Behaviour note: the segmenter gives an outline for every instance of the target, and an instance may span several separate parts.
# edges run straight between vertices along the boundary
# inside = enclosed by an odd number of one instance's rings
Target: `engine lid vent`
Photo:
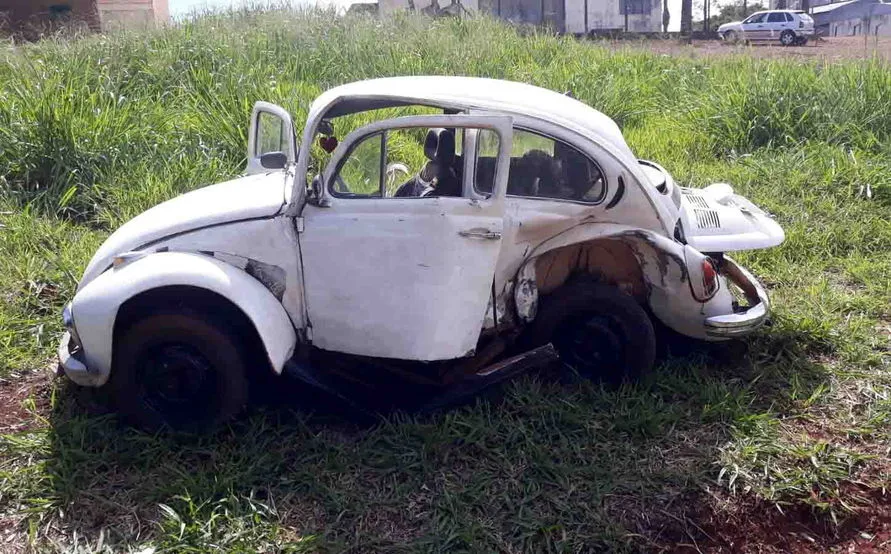
[[[690,204],[696,208],[708,209],[709,205],[706,199],[702,195],[692,191],[690,189],[686,189],[683,191],[687,200]]]
[[[697,220],[697,224],[700,229],[717,229],[721,227],[719,215],[715,210],[707,209],[696,209],[694,210]]]

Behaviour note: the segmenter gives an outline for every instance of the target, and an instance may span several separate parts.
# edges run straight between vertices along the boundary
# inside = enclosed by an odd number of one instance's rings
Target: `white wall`
[[[588,18],[588,30],[624,29],[625,17],[621,12],[621,0],[587,0]],[[651,0],[651,11],[646,14],[628,14],[628,31],[655,32],[661,31],[662,21],[662,0]],[[585,0],[565,0],[566,17],[565,26],[566,33],[585,33]],[[409,8],[408,0],[379,0],[380,12],[386,14]],[[478,0],[461,0],[462,5],[471,11],[476,11],[478,7]],[[430,5],[433,0],[414,0],[415,9],[420,10]],[[448,5],[452,0],[439,0],[440,6]]]
[[[854,18],[830,24],[830,36],[850,36],[861,35],[865,33],[871,36],[891,36],[891,14],[873,15],[867,22],[860,18]]]

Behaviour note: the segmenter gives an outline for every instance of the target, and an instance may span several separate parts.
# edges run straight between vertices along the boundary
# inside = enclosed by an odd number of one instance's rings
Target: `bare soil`
[[[48,415],[50,404],[50,398],[51,377],[47,370],[38,370],[17,376],[13,375],[5,379],[0,379],[0,434],[9,434],[29,430],[35,427],[37,423],[35,416],[25,403],[29,398],[33,400],[37,413]]]
[[[742,44],[731,44],[716,40],[695,40],[691,45],[674,40],[649,40],[637,41],[619,40],[609,41],[614,48],[642,49],[670,55],[694,58],[733,55],[744,55],[759,58],[812,60],[828,62],[841,60],[877,58],[886,61],[891,61],[891,37],[861,37],[829,37],[810,42],[805,46],[784,47],[776,43],[746,45]]]
[[[762,501],[740,498],[724,498],[720,507],[713,506],[697,518],[697,528],[706,538],[696,546],[701,552],[779,554],[815,554],[829,552],[854,552],[867,554],[891,551],[891,496],[876,490],[863,490],[865,504],[858,508],[856,513],[836,523],[827,515],[817,515],[810,509],[803,506],[780,508]],[[677,552],[694,552],[684,546]]]

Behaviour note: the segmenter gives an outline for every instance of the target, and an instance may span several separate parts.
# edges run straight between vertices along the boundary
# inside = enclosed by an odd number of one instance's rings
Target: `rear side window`
[[[767,21],[771,23],[781,22],[785,22],[786,21],[785,16],[787,14],[781,13],[770,13]]]
[[[606,194],[606,181],[599,165],[569,144],[537,133],[518,129],[514,131],[507,194],[513,196],[574,201],[595,204],[601,202]],[[494,167],[497,154],[497,136],[488,131],[481,131],[478,141],[478,151],[475,186],[478,193],[490,193],[494,180]]]

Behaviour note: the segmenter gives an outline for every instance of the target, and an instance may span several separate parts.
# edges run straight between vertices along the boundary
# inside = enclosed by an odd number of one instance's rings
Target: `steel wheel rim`
[[[160,413],[167,419],[175,422],[201,419],[207,401],[214,396],[214,369],[207,357],[192,345],[181,343],[165,343],[148,348],[141,357],[139,376],[140,393],[143,399],[151,408]]]
[[[615,377],[622,369],[622,362],[626,342],[617,323],[613,318],[603,314],[592,314],[588,313],[572,318],[559,326],[554,342],[563,362],[580,373],[590,376]]]

